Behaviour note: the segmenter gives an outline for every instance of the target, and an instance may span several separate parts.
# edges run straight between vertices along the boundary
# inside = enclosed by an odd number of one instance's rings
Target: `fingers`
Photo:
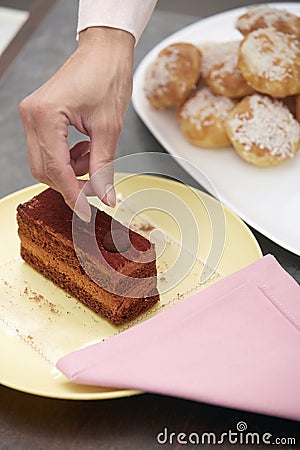
[[[68,127],[69,123],[66,116],[52,111],[39,108],[34,108],[29,97],[20,103],[20,113],[26,136],[28,152],[32,174],[35,178],[62,193],[66,202],[76,213],[83,221],[90,221],[91,215],[90,207],[85,195],[80,193],[83,184],[76,178],[76,174],[71,163],[71,156],[69,150],[67,141]],[[83,161],[74,164],[78,172],[86,172],[88,167],[87,158],[79,158],[83,154],[84,146],[80,145],[74,150],[73,154]]]
[[[89,186],[89,194],[85,188],[85,195],[96,194],[105,203],[109,206],[115,206],[116,200],[114,186],[114,160],[117,144],[122,127],[116,120],[112,120],[116,125],[103,126],[91,134],[91,141],[83,141],[78,143],[69,151],[67,137],[69,122],[65,115],[51,112],[51,108],[47,111],[33,108],[28,99],[20,103],[20,112],[26,136],[28,152],[32,174],[35,178],[62,193],[67,204],[85,221],[89,221],[91,216],[90,207],[84,194],[80,192],[84,184],[76,178],[89,172],[91,177],[91,186]]]
[[[67,139],[68,127],[69,123],[66,117],[57,115],[56,117],[52,117],[52,121],[47,121],[48,126],[44,123],[45,117],[42,118],[37,134],[38,136],[39,147],[43,155],[44,161],[44,170],[47,177],[54,183],[56,187],[62,194],[67,204],[85,221],[89,221],[91,217],[91,213],[89,204],[85,196],[80,193],[81,189],[81,185],[79,181],[76,177],[75,173],[71,164],[71,158],[68,146]]]
[[[103,202],[109,206],[114,207],[116,203],[116,197],[114,187],[114,159],[118,142],[122,128],[121,124],[116,123],[97,130],[91,134],[90,172],[92,186],[95,192]]]
[[[44,165],[43,154],[39,150],[38,138],[35,130],[33,118],[31,117],[30,108],[26,99],[20,103],[19,108],[20,115],[24,129],[26,138],[26,143],[30,166],[31,172],[33,177],[37,180],[50,186],[51,182],[44,172]]]

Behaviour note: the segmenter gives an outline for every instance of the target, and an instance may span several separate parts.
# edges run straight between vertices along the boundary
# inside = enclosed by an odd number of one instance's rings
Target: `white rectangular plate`
[[[247,223],[278,244],[296,254],[300,255],[300,153],[294,159],[284,163],[280,166],[264,169],[253,166],[243,161],[232,148],[215,150],[198,148],[188,143],[181,132],[176,120],[174,110],[157,111],[152,108],[146,98],[143,90],[145,75],[148,66],[155,58],[161,49],[172,43],[181,41],[190,42],[199,45],[209,42],[220,42],[241,39],[241,34],[234,28],[235,20],[248,9],[244,7],[228,11],[197,22],[184,28],[162,41],[147,54],[136,70],[134,78],[133,105],[138,114],[152,133],[165,149],[174,157],[178,157],[177,161],[206,189],[213,194],[217,193],[218,197]],[[300,16],[300,3],[269,3],[275,7],[284,8]]]

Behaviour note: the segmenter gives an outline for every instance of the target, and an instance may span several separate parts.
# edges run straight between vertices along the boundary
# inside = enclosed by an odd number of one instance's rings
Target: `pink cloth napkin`
[[[195,295],[186,299],[160,314],[105,341],[71,353],[58,361],[57,366],[70,380],[76,383],[127,388],[185,398],[217,405],[300,420],[300,286],[282,269],[273,256],[268,255]]]

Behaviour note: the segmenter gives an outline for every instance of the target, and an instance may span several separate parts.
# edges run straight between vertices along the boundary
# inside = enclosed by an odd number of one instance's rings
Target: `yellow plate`
[[[39,274],[20,259],[16,219],[16,208],[18,204],[28,200],[46,187],[42,185],[35,185],[19,191],[0,201],[1,222],[0,229],[2,244],[0,259],[0,382],[4,385],[22,391],[43,396],[68,399],[103,399],[135,395],[139,391],[100,387],[82,386],[69,382],[55,367],[55,361],[65,354],[76,349],[107,338],[166,309],[175,303],[256,260],[261,257],[261,251],[254,237],[246,225],[226,207],[210,196],[186,185],[166,179],[148,175],[116,174],[116,187],[119,203],[110,213],[155,241],[158,253],[158,285],[161,295],[161,303],[125,327],[115,327],[99,317]],[[209,276],[203,277],[203,269],[209,264]],[[161,232],[152,232],[156,228]]]

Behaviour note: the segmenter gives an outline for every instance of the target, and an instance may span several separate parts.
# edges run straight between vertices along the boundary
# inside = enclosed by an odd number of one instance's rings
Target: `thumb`
[[[120,133],[108,133],[104,130],[95,134],[91,138],[90,165],[89,167],[92,186],[93,190],[100,200],[110,207],[114,207],[116,203],[116,197],[114,187],[114,160],[118,141]]]

